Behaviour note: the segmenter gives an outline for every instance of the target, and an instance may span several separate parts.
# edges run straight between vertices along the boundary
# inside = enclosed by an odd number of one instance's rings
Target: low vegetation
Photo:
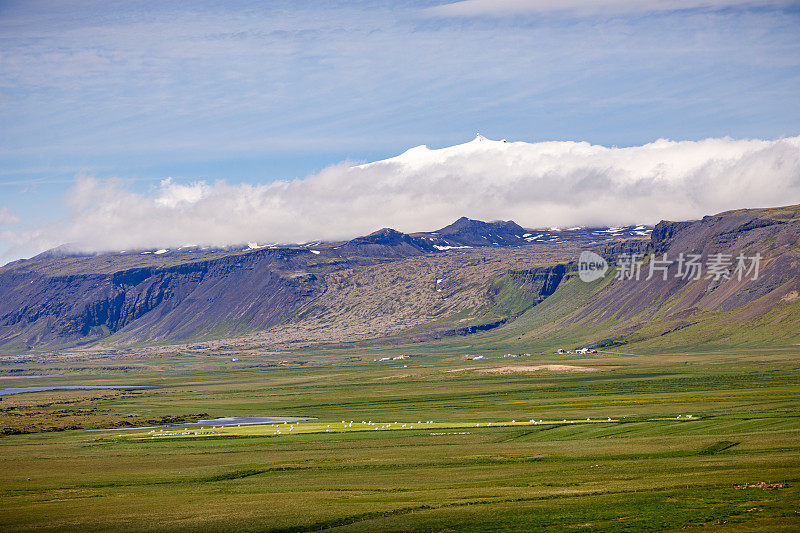
[[[476,353],[451,339],[439,348],[408,347],[409,359],[375,362],[398,348],[332,350],[310,354],[237,354],[177,354],[137,359],[135,364],[100,357],[77,363],[67,359],[35,359],[2,365],[5,373],[50,375],[44,378],[4,380],[7,386],[66,383],[148,385],[154,388],[131,391],[59,391],[4,397],[4,428],[17,428],[26,410],[35,413],[35,432],[0,437],[2,464],[0,527],[6,531],[64,530],[429,531],[451,530],[646,531],[710,528],[715,531],[795,531],[800,525],[797,505],[800,494],[800,347],[622,355],[563,356],[537,353],[517,363],[487,350],[485,360],[467,362],[475,370],[536,365],[537,371],[508,373],[465,371],[464,353]],[[84,430],[39,431],[56,425],[66,409],[85,427],[120,421],[167,421],[193,413],[209,416],[302,416],[310,419],[295,425],[227,427],[183,432],[183,428],[89,432]],[[596,372],[562,372],[560,366],[596,368]]]

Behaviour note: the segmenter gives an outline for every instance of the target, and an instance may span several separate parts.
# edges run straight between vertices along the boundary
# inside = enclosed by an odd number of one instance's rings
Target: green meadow
[[[99,384],[151,386],[131,391],[52,391],[6,396],[0,404],[4,434],[0,439],[0,528],[4,531],[76,530],[351,531],[674,531],[798,531],[800,519],[800,347],[585,356],[545,354],[514,358],[449,342],[405,348],[358,348],[286,354],[209,354],[178,354],[153,357],[46,358],[2,362],[3,375],[41,375],[37,378],[3,379],[2,386]],[[307,418],[294,424],[182,429],[179,423],[199,416],[286,416]],[[150,425],[159,421],[179,424],[170,428],[90,431],[86,429]],[[409,359],[379,363],[374,358],[409,352]],[[484,361],[464,360],[463,353],[486,354]]]

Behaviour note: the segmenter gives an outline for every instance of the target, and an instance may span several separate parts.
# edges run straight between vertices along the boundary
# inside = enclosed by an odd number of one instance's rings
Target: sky
[[[656,218],[692,217],[728,208],[800,203],[800,30],[800,1],[696,0],[503,0],[355,2],[20,2],[0,0],[0,264],[67,242],[90,250],[144,247],[347,238],[389,225],[403,231],[432,230],[462,216],[513,219],[525,226],[592,223],[657,222]],[[529,143],[511,156],[507,148],[470,151],[419,168],[395,163],[360,169],[359,164],[393,157],[417,145],[439,148],[469,142],[478,131],[489,138]],[[601,191],[631,208],[623,209],[580,191]]]

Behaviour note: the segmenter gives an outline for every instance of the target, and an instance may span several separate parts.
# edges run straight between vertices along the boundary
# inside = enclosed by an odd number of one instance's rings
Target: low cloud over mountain
[[[463,215],[484,220],[511,219],[526,227],[593,224],[655,223],[662,219],[687,219],[732,208],[771,206],[800,202],[800,136],[772,141],[722,138],[679,142],[661,140],[641,146],[617,149],[577,142],[549,142],[535,143],[492,141],[479,136],[471,142],[437,150],[420,145],[397,157],[363,165],[339,164],[303,179],[254,185],[208,182],[178,183],[167,178],[149,193],[134,192],[124,181],[102,181],[89,177],[79,177],[66,199],[71,214],[56,224],[21,233],[8,226],[2,237],[15,243],[14,255],[32,254],[67,242],[82,250],[115,250],[178,246],[189,244],[220,246],[248,242],[301,242],[316,239],[344,239],[385,227],[411,232],[440,227]]]

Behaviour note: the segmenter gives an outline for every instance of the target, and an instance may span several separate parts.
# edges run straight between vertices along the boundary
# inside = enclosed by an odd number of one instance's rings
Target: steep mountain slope
[[[0,289],[0,340],[18,349],[39,345],[53,345],[96,340],[116,331],[125,331],[130,337],[145,340],[164,338],[182,339],[203,331],[229,334],[268,327],[279,322],[290,312],[322,290],[320,282],[313,274],[299,273],[314,257],[308,250],[260,250],[255,252],[228,255],[173,264],[154,264],[125,268],[113,268],[114,260],[103,257],[64,259],[57,264],[40,265],[33,261],[3,268]]]
[[[146,343],[218,343],[241,346],[295,347],[318,343],[381,342],[399,343],[475,334],[486,342],[546,347],[559,343],[590,344],[634,343],[649,347],[800,342],[800,206],[773,209],[735,211],[686,222],[662,222],[646,237],[647,229],[566,229],[564,241],[528,241],[527,231],[512,222],[482,222],[463,218],[436,232],[408,235],[387,228],[347,242],[239,250],[209,250],[118,253],[87,256],[56,252],[0,268],[0,350],[6,353],[97,343],[116,346]],[[604,278],[586,284],[576,275],[578,255],[589,247],[611,262]],[[739,255],[749,261],[759,256],[758,273],[734,270]],[[636,253],[638,275],[618,275],[631,255]],[[692,256],[704,270],[696,276],[681,275]],[[726,264],[715,276],[709,269],[716,258]]]
[[[554,295],[510,326],[507,334],[523,334],[526,341],[545,338],[580,344],[630,344],[667,349],[706,345],[786,345],[800,342],[800,205],[787,208],[733,211],[688,222],[662,222],[656,226],[649,241],[632,241],[596,249],[612,264],[605,277],[591,283],[584,283],[572,272]],[[632,252],[642,254],[639,279],[632,275],[627,263]],[[698,258],[700,274],[683,275],[689,271],[686,261],[693,256]],[[721,260],[725,266],[715,273],[712,265]],[[740,255],[745,267],[740,274],[737,270]],[[758,271],[750,270],[758,254]],[[666,269],[655,269],[650,278],[650,265]]]
[[[671,262],[668,266],[665,280],[662,272],[656,271],[651,279],[626,279],[612,284],[603,296],[586,309],[586,314],[597,313],[598,319],[616,316],[625,319],[642,314],[643,319],[660,311],[666,317],[691,313],[695,310],[729,311],[759,300],[759,308],[767,310],[792,291],[800,289],[800,220],[778,220],[769,216],[769,212],[746,211],[706,217],[700,221],[686,222],[662,222],[656,226],[651,241],[651,249],[661,261],[664,253]],[[690,254],[700,256],[702,266],[699,278],[680,275],[678,261],[681,255],[688,260]],[[721,275],[716,275],[710,268],[720,255],[725,267]],[[642,267],[642,278],[649,277],[649,267],[655,264],[650,261]],[[743,258],[744,271],[740,275],[736,270],[739,255]],[[752,258],[761,255],[757,274]],[[627,302],[615,311],[613,302]],[[655,307],[651,302],[663,302]]]
[[[418,338],[497,326],[539,300],[532,295],[528,304],[518,302],[510,309],[494,302],[501,292],[489,290],[494,280],[513,269],[530,268],[568,260],[576,251],[568,245],[530,245],[518,250],[473,250],[442,252],[424,239],[389,229],[385,229],[346,242],[301,246],[230,250],[188,249],[81,255],[62,249],[0,268],[0,347],[6,352],[91,343],[103,339],[116,343],[184,342],[251,335],[277,342],[338,342],[392,335],[414,329],[410,336]]]

